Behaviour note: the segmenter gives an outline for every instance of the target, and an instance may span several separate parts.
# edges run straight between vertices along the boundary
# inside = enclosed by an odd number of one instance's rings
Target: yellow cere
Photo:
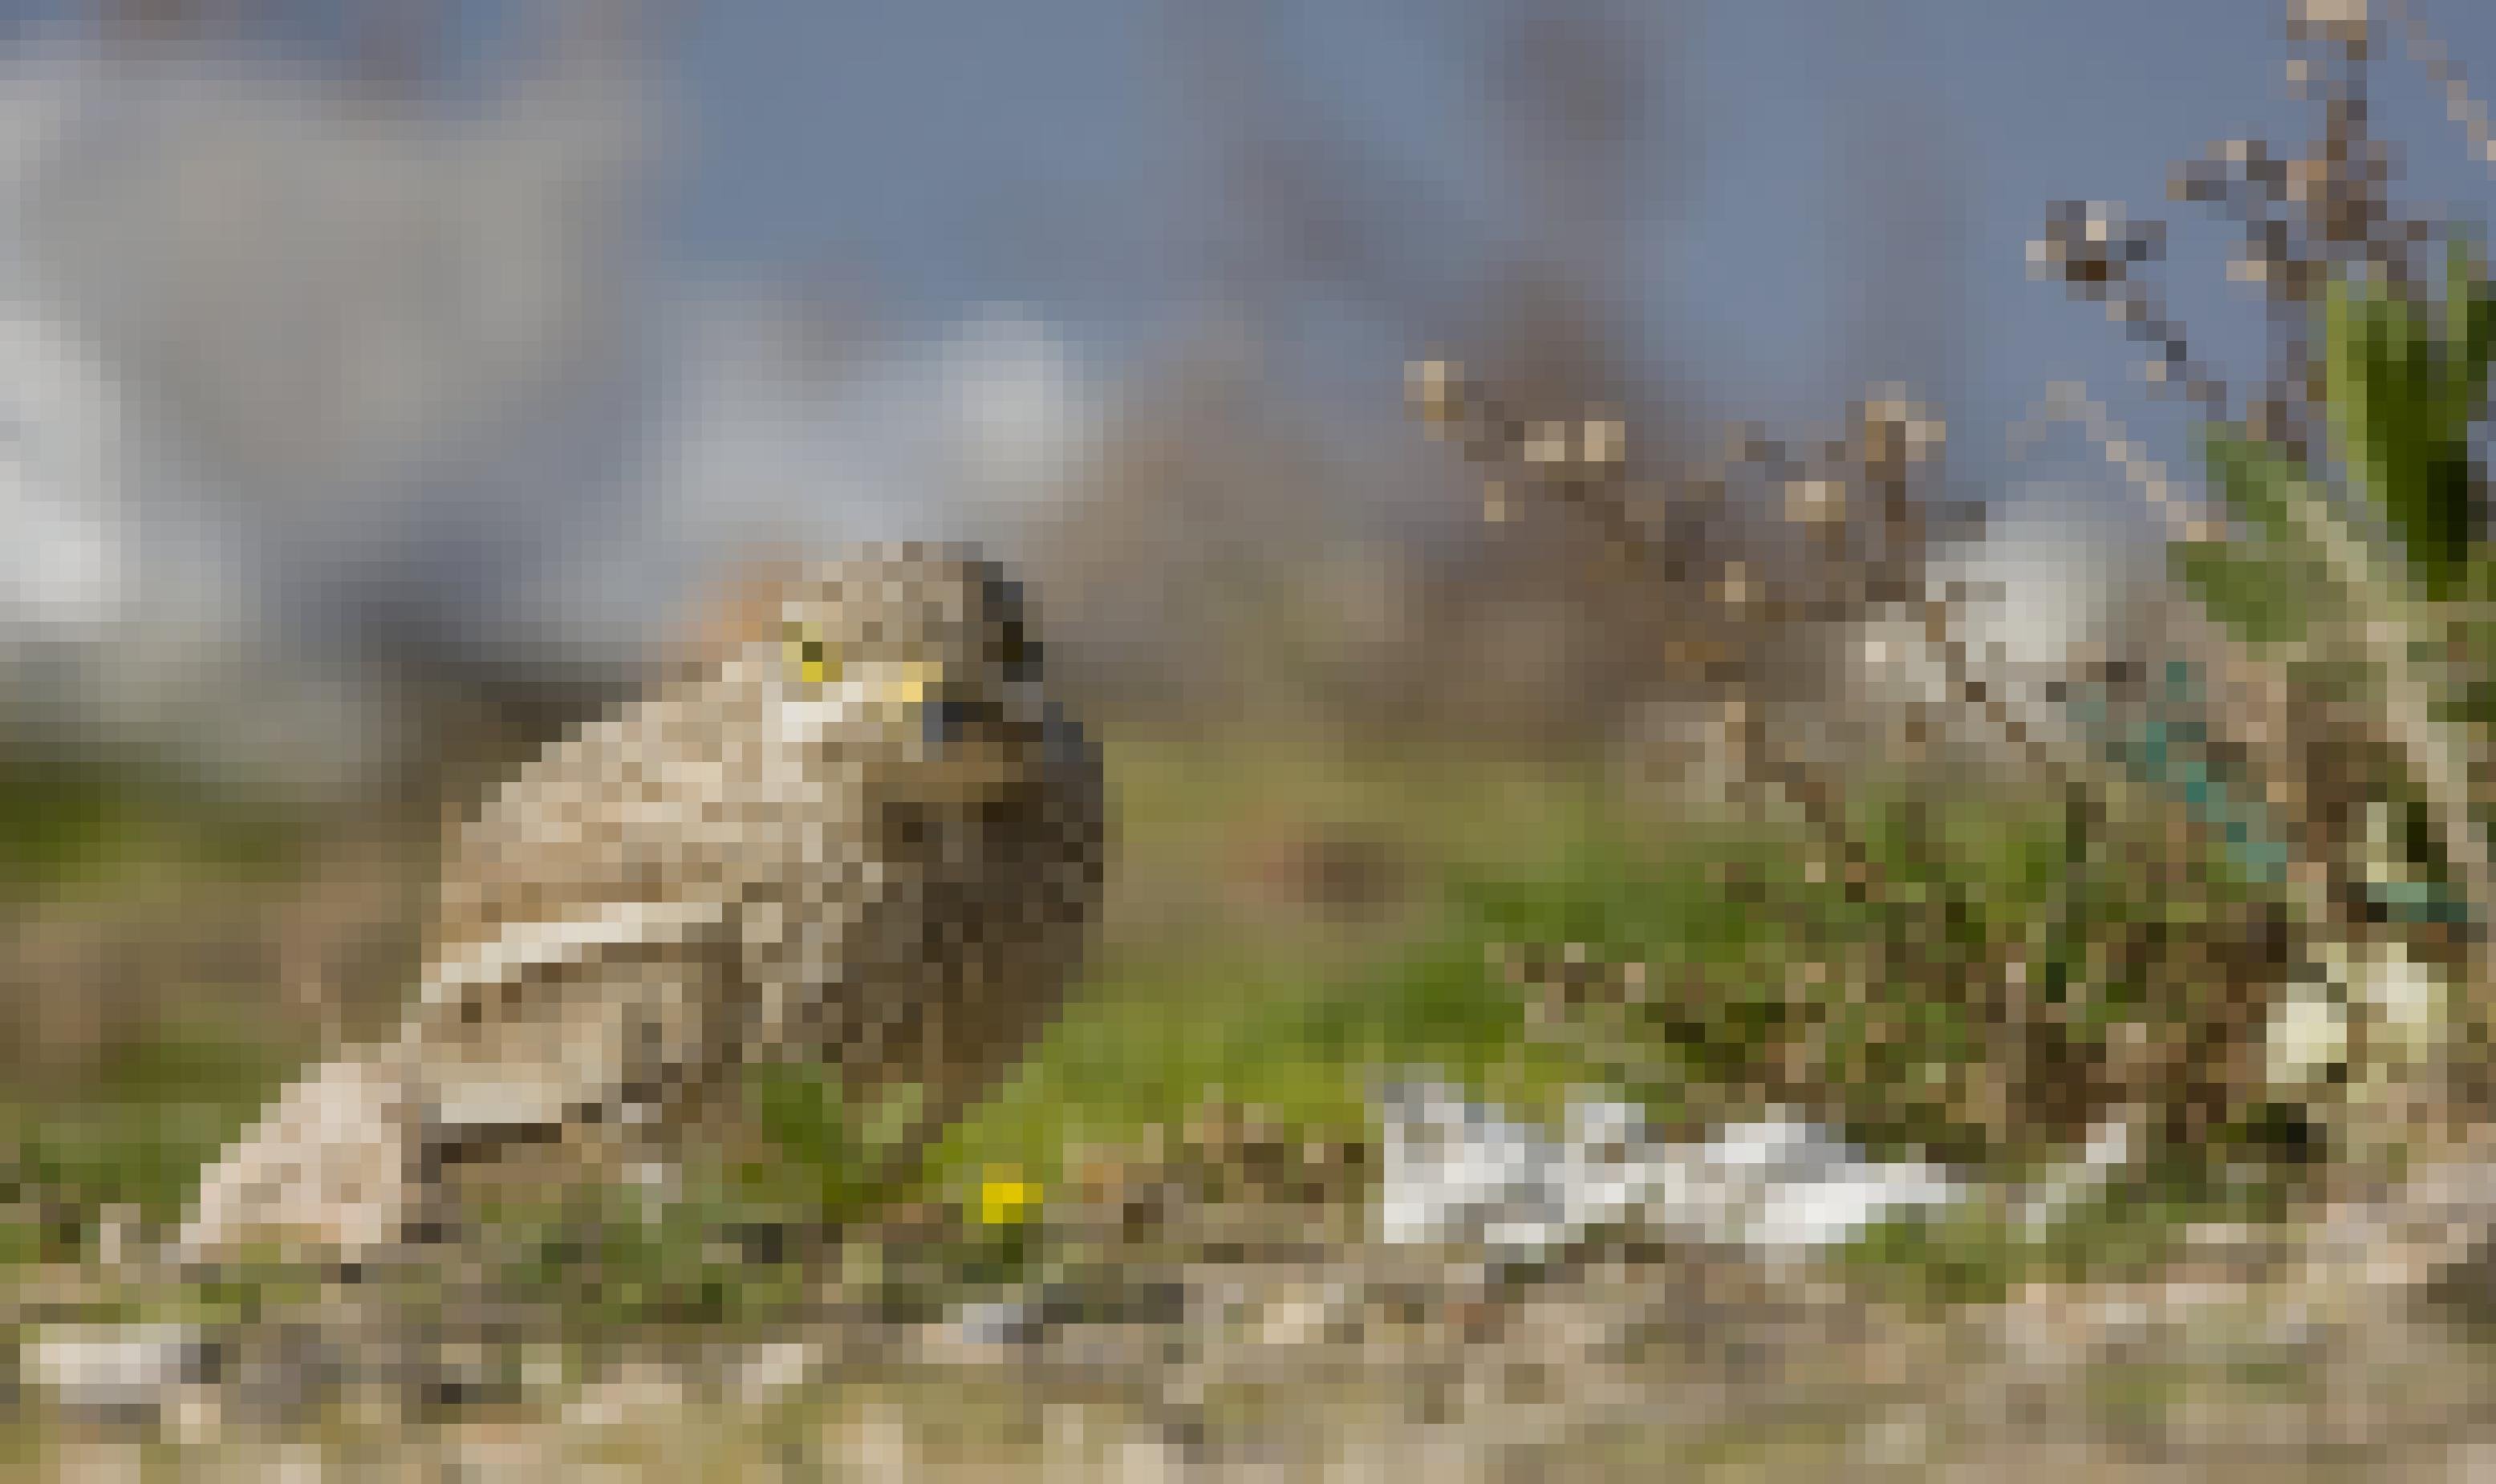
[[[1030,1208],[1039,1203],[1040,1191],[1036,1184],[1012,1176],[992,1175],[983,1182],[981,1192],[981,1218],[983,1224],[990,1226],[1016,1224],[1027,1219]]]

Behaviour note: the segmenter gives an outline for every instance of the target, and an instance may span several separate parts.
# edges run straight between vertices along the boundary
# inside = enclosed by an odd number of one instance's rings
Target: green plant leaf
[[[2347,479],[2355,491],[2381,511],[2401,548],[2402,564],[2430,599],[2448,598],[2459,584],[2476,542],[2476,477],[2469,431],[2480,414],[2487,371],[2483,324],[2475,325],[2483,291],[2472,282],[2466,258],[2457,251],[2449,270],[2448,298],[2432,327],[2425,312],[2382,286],[2341,278],[2329,285],[2323,313],[2325,399]]]
[[[2330,591],[2317,565],[2273,555],[2241,543],[2173,541],[2168,547],[2169,572],[2218,620],[2247,641],[2261,646],[2293,641],[2303,635],[2309,617],[2316,611],[2318,594]]]
[[[2496,286],[2482,280],[2471,286],[2462,335],[2459,340],[2461,366],[2467,378],[2468,405],[2475,411],[2480,407],[2486,393],[2491,360],[2496,360]]]
[[[2288,489],[2299,475],[2284,450],[2274,444],[2244,436],[2224,424],[2210,423],[2202,427],[2203,458],[2217,489],[2237,520],[2260,533],[2266,541],[2285,546],[2296,544],[2298,538],[2288,507]]]

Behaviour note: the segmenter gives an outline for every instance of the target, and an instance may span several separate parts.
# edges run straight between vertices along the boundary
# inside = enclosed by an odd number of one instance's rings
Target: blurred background
[[[1104,976],[1149,982],[1152,942],[1195,942],[1204,922],[1302,912],[1321,941],[1390,910],[1438,850],[1522,849],[1556,790],[1702,806],[1732,797],[1741,766],[1696,654],[1737,657],[1800,751],[1844,773],[1901,708],[1946,698],[1910,625],[1865,588],[1805,615],[1728,602],[1724,574],[1818,572],[1788,537],[1797,479],[1727,477],[1774,428],[1801,469],[1862,454],[1868,428],[1917,426],[1921,520],[1881,558],[1901,581],[2002,583],[1970,610],[1981,670],[2012,693],[2091,653],[2189,645],[2137,499],[2068,425],[2014,449],[2003,436],[2055,380],[2087,382],[2171,468],[2190,467],[2184,409],[2139,397],[2124,345],[2028,276],[2025,244],[2049,195],[2153,199],[2180,152],[2290,116],[2269,8],[1563,0],[1231,5],[1196,0],[828,7],[572,0],[121,0],[0,6],[0,1007],[29,1083],[253,1099],[275,1064],[384,1021],[404,989],[439,828],[554,732],[625,695],[723,573],[758,555],[894,536],[972,537],[1029,566],[1057,670],[1109,741],[1129,849]],[[1609,411],[1669,562],[1626,583],[1589,583],[1602,540],[1544,522],[1484,520],[1479,479],[1404,417],[1408,359],[1455,354],[1528,417]],[[2253,292],[2212,296],[2193,322],[2198,351],[2220,365],[2261,363],[2265,311]],[[2456,0],[2415,7],[2459,56],[2496,56],[2496,12]],[[2484,197],[2477,164],[2444,148],[2404,165],[2417,197]],[[2387,90],[2383,134],[2441,139],[2430,88]],[[2186,274],[2217,270],[2226,228],[2180,216],[2170,247]]]
[[[967,1304],[1016,1285],[1100,1209],[1109,1286],[1142,1289],[1133,1213],[1248,1200],[1305,1244],[1310,1201],[1356,1220],[1400,1134],[1376,1096],[1388,1075],[1446,1072],[1482,1130],[1618,1094],[1676,1139],[1787,1109],[1874,1154],[2036,1179],[2110,1125],[2146,1133],[2043,1241],[1983,1211],[1849,1249],[1953,1298],[2222,1267],[2193,1242],[2306,1210],[2370,1097],[2353,974],[2409,992],[2461,961],[2469,881],[2445,881],[2385,706],[2353,696],[2328,648],[2254,656],[2173,578],[2143,459],[2201,511],[2280,498],[2281,472],[2201,475],[2192,399],[2152,394],[2135,332],[2241,388],[2247,439],[2283,451],[2331,411],[2294,335],[2311,292],[2485,217],[2496,144],[2403,28],[2496,68],[2496,7],[2475,0],[1971,5],[1958,0],[0,0],[0,1307],[17,1327],[182,1208],[205,1160],[310,1058],[392,1026],[413,985],[444,834],[552,737],[634,695],[742,564],[899,537],[976,540],[1025,570],[1056,685],[1105,746],[1116,818],[1109,899],[1088,979],[1015,1079],[935,1157],[954,1214],[913,1188],[889,1232],[846,1232],[857,1159],[820,1085],[751,1098],[785,1159],[751,1190],[711,1169],[678,1227],[512,1222],[479,1300],[640,1335],[827,1334],[816,1283]],[[2483,541],[2482,382],[2422,459]],[[2371,408],[2407,437],[2431,357],[2399,351]],[[1715,1334],[1713,1279],[1693,1268],[1652,1331]],[[2434,1362],[2420,1401],[2483,1414],[2484,1373]],[[2053,385],[2083,386],[2117,433],[2037,412]],[[2410,1399],[2387,1371],[2309,1410],[2335,1439],[2352,1397]],[[2248,1426],[2280,1456],[2309,1440],[2264,1401]],[[2455,641],[2442,673],[2470,700],[2488,662]],[[1181,1277],[1250,1266],[1170,1239]],[[2339,1037],[2278,1072],[2278,1048],[2315,1022]],[[1041,1300],[962,1311],[1037,1331]],[[2335,1365],[2381,1359],[2296,1322]],[[1789,1378],[1729,1340],[1721,1369]],[[2307,89],[2369,64],[2384,85]]]

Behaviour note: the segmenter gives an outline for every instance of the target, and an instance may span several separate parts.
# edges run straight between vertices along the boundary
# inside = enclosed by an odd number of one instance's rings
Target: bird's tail
[[[399,1239],[417,1217],[423,1189],[421,1118],[410,1093],[410,1078],[384,1054],[344,1058],[323,1065],[288,1089],[207,1169],[190,1214],[168,1254],[182,1265],[222,1262],[254,1252],[339,1261],[359,1261]]]

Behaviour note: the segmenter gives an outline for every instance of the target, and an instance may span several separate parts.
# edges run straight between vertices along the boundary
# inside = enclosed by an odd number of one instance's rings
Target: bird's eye
[[[838,678],[840,664],[837,651],[824,639],[800,626],[791,626],[783,642],[786,661],[801,681],[811,684],[822,684]]]
[[[1018,619],[1009,619],[1002,625],[998,642],[998,662],[1007,675],[1014,676],[1025,674],[1038,660],[1037,648],[1028,640],[1023,623]]]

